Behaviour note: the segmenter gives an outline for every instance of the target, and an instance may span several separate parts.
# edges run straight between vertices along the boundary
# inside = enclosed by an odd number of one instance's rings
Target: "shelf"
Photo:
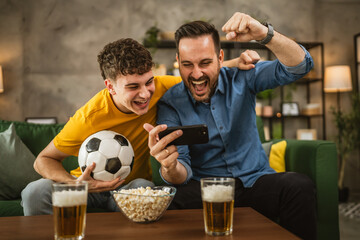
[[[272,116],[260,116],[261,118],[266,119],[280,120],[284,118],[308,118],[319,117],[323,117],[323,114],[319,114],[309,115],[300,114],[300,115],[289,116],[285,116],[277,117],[276,115]]]
[[[158,42],[157,47],[157,48],[161,48],[159,49],[164,48],[162,49],[170,48],[174,48],[176,47],[175,42],[174,40],[162,40]],[[148,48],[151,47],[147,42],[144,42],[144,46]]]
[[[232,48],[236,49],[240,48],[245,49],[267,49],[267,47],[256,42],[243,42],[225,41],[221,41],[221,47],[227,49]],[[174,48],[176,47],[175,42],[174,40],[160,40],[158,43],[157,48],[161,49]],[[313,43],[303,42],[298,42],[307,49],[310,49],[315,47],[321,45],[321,43],[311,42]],[[144,45],[146,47],[150,47],[150,45],[145,42]]]
[[[297,84],[304,84],[316,82],[321,82],[322,80],[322,78],[307,78],[305,77],[300,79],[294,82]]]
[[[263,45],[259,44],[255,42],[243,42],[225,41],[221,41],[221,47],[224,48],[232,48],[255,49],[268,49]],[[174,48],[176,47],[175,41],[173,40],[160,40],[157,45],[157,48],[161,49]],[[150,45],[149,44],[145,42],[144,45],[146,47],[150,47]]]

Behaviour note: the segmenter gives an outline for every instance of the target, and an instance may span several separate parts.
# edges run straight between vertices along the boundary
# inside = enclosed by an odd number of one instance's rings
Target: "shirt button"
[[[220,130],[223,130],[223,126],[220,126]]]
[[[215,108],[216,107],[212,106],[212,110],[215,110]]]

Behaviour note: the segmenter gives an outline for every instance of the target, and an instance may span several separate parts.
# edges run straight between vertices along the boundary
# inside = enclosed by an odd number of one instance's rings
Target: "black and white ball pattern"
[[[129,141],[121,134],[107,130],[103,130],[89,136],[82,144],[79,151],[78,162],[82,172],[84,172],[87,166],[88,166],[95,162],[96,166],[91,175],[95,180],[111,181],[119,176],[123,179],[129,175],[131,171],[134,159],[134,151]]]

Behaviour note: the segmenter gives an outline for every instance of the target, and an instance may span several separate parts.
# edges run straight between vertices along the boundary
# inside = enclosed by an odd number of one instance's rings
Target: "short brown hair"
[[[145,47],[136,41],[130,38],[126,38],[115,41],[106,45],[103,49],[98,55],[98,61],[100,68],[101,74],[104,80],[107,79],[116,80],[117,76],[120,74],[125,76],[135,74],[141,75],[147,72],[149,72],[154,64],[150,53]]]
[[[207,22],[201,21],[194,21],[181,25],[175,33],[175,37],[176,47],[177,54],[179,54],[179,43],[182,38],[196,38],[200,36],[207,35],[211,35],[211,36],[213,40],[216,53],[219,57],[221,47],[220,44],[220,39],[219,34],[216,28],[211,24]]]

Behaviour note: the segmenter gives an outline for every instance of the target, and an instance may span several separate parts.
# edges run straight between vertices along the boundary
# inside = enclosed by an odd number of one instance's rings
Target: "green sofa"
[[[286,171],[299,172],[307,175],[314,181],[317,193],[317,227],[318,231],[317,235],[317,239],[321,240],[340,239],[339,231],[338,210],[338,187],[337,183],[338,177],[337,156],[337,152],[335,143],[330,141],[318,140],[313,141],[305,140],[286,139],[287,145],[285,155],[285,161]],[[259,116],[257,119],[257,125],[261,141],[265,143],[263,124]]]
[[[10,121],[0,120],[0,133],[8,129],[11,123],[13,123],[16,129],[16,133],[32,153],[36,156],[40,153],[64,126],[63,124],[35,124],[23,122]],[[0,199],[0,216],[19,216],[23,215],[23,210],[21,204],[20,206],[21,199]],[[63,161],[64,167],[69,171],[77,167],[77,157],[69,157]],[[7,159],[0,159],[0,161],[7,161]],[[12,162],[16,159],[11,159]]]
[[[339,239],[338,210],[337,168],[336,146],[333,142],[320,140],[316,141],[304,141],[287,139],[287,146],[285,155],[286,171],[293,171],[303,173],[309,176],[314,182],[317,188],[318,235],[318,239]],[[22,122],[0,120],[0,132],[6,131],[11,123],[14,123],[17,134],[35,156],[45,147],[62,128],[64,124],[52,124],[48,125],[34,124]],[[4,200],[0,200],[0,216],[20,216],[24,214],[20,203],[21,199],[8,199]],[[157,185],[163,184],[158,172],[159,166],[157,161],[152,158],[150,159],[153,171],[153,182]],[[63,161],[64,167],[69,171],[77,167],[77,161],[76,157],[69,157]],[[260,139],[265,142],[264,137],[263,126],[261,118],[257,118],[257,123]],[[99,211],[99,209],[91,209],[88,211]]]

